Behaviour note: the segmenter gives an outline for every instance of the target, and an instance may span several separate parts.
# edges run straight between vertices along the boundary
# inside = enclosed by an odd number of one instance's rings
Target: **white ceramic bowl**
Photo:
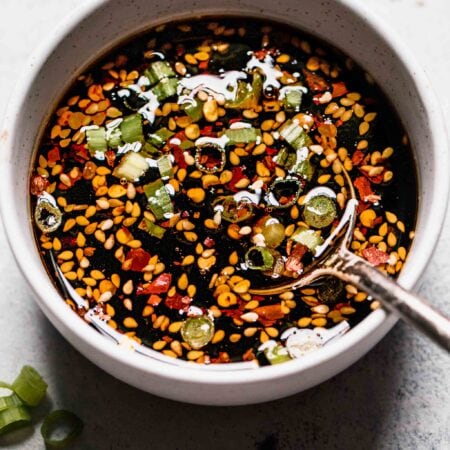
[[[76,75],[100,54],[122,39],[153,24],[204,13],[256,16],[270,18],[299,27],[330,42],[351,56],[367,70],[382,87],[395,106],[410,136],[418,166],[420,198],[416,237],[409,259],[401,274],[400,284],[412,289],[427,264],[437,240],[444,216],[448,187],[447,143],[444,124],[430,86],[414,59],[390,29],[372,14],[368,14],[363,2],[352,0],[311,0],[274,2],[270,0],[228,0],[225,6],[215,6],[210,0],[167,0],[163,2],[148,0],[93,0],[77,11],[51,35],[49,40],[31,60],[9,106],[4,129],[1,135],[1,210],[7,234],[19,266],[35,292],[36,301],[52,323],[71,344],[92,361],[114,376],[143,390],[168,398],[194,403],[218,405],[237,405],[272,400],[304,390],[335,375],[356,361],[378,342],[395,323],[396,318],[380,309],[374,312],[339,340],[314,353],[285,364],[249,370],[234,370],[232,366],[201,367],[188,363],[152,359],[119,347],[97,332],[69,310],[55,289],[40,260],[32,234],[28,202],[28,175],[33,148],[55,103]]]

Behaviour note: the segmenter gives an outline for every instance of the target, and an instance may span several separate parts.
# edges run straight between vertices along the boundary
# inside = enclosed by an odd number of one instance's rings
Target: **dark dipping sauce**
[[[36,240],[46,267],[67,303],[83,318],[87,308],[113,330],[168,356],[203,363],[254,361],[264,364],[287,361],[325,344],[316,338],[325,329],[338,329],[340,335],[380,306],[377,301],[337,280],[327,279],[297,291],[265,297],[249,294],[250,287],[262,287],[299,277],[314,258],[314,251],[338,223],[349,196],[342,168],[349,172],[359,200],[358,219],[350,249],[393,277],[401,270],[413,237],[417,206],[417,187],[415,165],[405,132],[388,101],[366,73],[334,48],[285,25],[240,18],[203,19],[161,26],[122,45],[80,75],[51,117],[34,159],[31,177],[31,202]],[[77,290],[78,300],[68,293],[67,282]]]

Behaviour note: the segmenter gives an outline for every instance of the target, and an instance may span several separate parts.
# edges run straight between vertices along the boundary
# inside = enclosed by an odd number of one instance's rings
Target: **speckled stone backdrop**
[[[29,290],[14,263],[3,232],[0,227],[0,379],[11,380],[24,363],[32,363],[50,384],[48,400],[36,413],[36,423],[51,408],[66,408],[76,412],[86,421],[83,436],[74,447],[87,450],[118,449],[254,449],[421,449],[450,449],[450,358],[405,325],[400,323],[369,355],[333,379],[313,389],[281,401],[246,407],[226,408],[199,407],[168,401],[143,393],[116,380],[90,363],[76,351],[56,332],[31,299]],[[441,100],[444,113],[450,118],[450,32],[447,24],[450,14],[450,0],[360,0],[394,27],[413,50],[430,77]],[[85,0],[0,0],[0,119],[16,77],[33,48],[50,33],[57,22]],[[450,310],[450,214],[449,214],[434,258],[423,278],[422,292],[442,309]],[[28,428],[13,440],[0,439],[0,448],[31,450],[44,448],[39,431]]]

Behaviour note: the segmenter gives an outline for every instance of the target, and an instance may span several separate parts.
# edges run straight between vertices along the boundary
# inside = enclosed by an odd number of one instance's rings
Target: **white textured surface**
[[[160,399],[138,391],[114,379],[91,364],[64,341],[48,322],[29,297],[29,290],[14,263],[3,233],[0,227],[0,379],[11,380],[25,362],[32,364],[42,373],[50,385],[48,400],[36,413],[36,421],[51,408],[66,408],[75,411],[84,419],[86,426],[83,436],[74,447],[85,449],[116,449],[255,448],[265,440],[263,448],[296,449],[445,449],[450,447],[450,358],[408,327],[401,323],[366,357],[331,381],[291,398],[257,406],[230,408],[211,408],[185,405]],[[401,36],[414,51],[419,61],[425,68],[440,98],[445,115],[450,117],[450,94],[448,89],[450,66],[450,32],[448,28],[449,0],[361,0],[380,14]],[[50,33],[56,22],[86,0],[0,0],[0,119],[16,77],[33,48]],[[450,258],[450,213],[434,258],[423,278],[422,293],[442,309],[449,310]],[[0,439],[0,448],[17,449],[42,449],[43,444],[37,427],[33,432],[29,429],[15,436],[15,441]]]

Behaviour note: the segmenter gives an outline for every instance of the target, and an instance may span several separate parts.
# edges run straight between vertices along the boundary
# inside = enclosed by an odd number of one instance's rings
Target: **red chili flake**
[[[242,122],[243,119],[242,116],[237,116],[239,117],[231,118],[229,121],[229,123],[230,125],[237,122]]]
[[[69,158],[71,158],[78,162],[83,163],[88,160],[90,159],[90,158],[89,152],[85,144],[72,144],[71,147],[69,154]]]
[[[32,177],[30,185],[30,191],[32,195],[37,195],[35,196],[42,194],[42,192],[46,190],[50,183],[49,183],[48,179],[40,175],[36,175]]]
[[[158,306],[162,300],[163,299],[159,296],[155,294],[152,294],[147,301],[147,304],[150,305],[154,306]]]
[[[141,285],[137,287],[136,295],[158,294],[165,293],[169,290],[172,279],[172,274],[164,273],[159,276],[151,283],[145,287]]]
[[[131,260],[131,264],[126,266],[132,271],[141,272],[148,263],[150,259],[151,255],[147,252],[141,248],[136,249],[132,249],[128,251],[125,258],[125,262]]]
[[[172,151],[175,161],[179,168],[186,168],[187,164],[184,157],[184,153],[182,148],[176,145],[170,143],[170,147]]]
[[[275,148],[267,147],[266,149],[266,153],[270,156],[272,156],[278,154],[279,150]]]
[[[264,60],[266,56],[269,52],[269,51],[265,49],[260,49],[262,50],[258,50],[253,53],[256,58],[260,60]]]
[[[374,246],[373,246],[365,248],[362,252],[362,255],[368,262],[374,266],[378,266],[378,265],[386,263],[389,259],[389,255],[381,250]]]
[[[374,193],[371,186],[370,182],[366,177],[360,176],[355,179],[354,184],[358,191],[360,199],[364,202],[368,202],[367,198],[373,195]]]
[[[201,61],[198,65],[199,69],[202,70],[206,70],[208,67],[208,61]]]
[[[238,190],[235,186],[238,181],[244,178],[245,178],[244,172],[242,167],[235,167],[233,168],[232,169],[232,178],[228,184],[229,189],[235,192]]]
[[[216,133],[213,131],[213,127],[211,125],[203,127],[200,131],[200,135],[203,136],[212,137],[216,137]]]
[[[48,162],[54,163],[60,160],[61,158],[59,148],[55,146],[48,152],[47,156]]]
[[[207,248],[211,248],[215,246],[215,244],[216,244],[214,239],[208,236],[209,237],[206,237],[203,243]]]
[[[281,308],[281,304],[276,304],[274,305],[269,305],[257,307],[253,311],[259,315],[258,321],[264,326],[270,326],[274,324],[277,320],[282,319],[285,315]]]
[[[116,153],[112,150],[108,150],[105,152],[105,156],[107,163],[110,167],[114,167],[116,157]]]
[[[66,236],[62,236],[61,239],[62,248],[65,249],[76,247],[77,243],[76,237]]]
[[[300,244],[295,244],[286,262],[285,266],[286,270],[293,272],[300,273],[303,269],[303,265],[301,261],[304,255],[308,252],[308,248],[304,245]]]
[[[181,294],[177,293],[175,295],[171,297],[167,297],[165,300],[165,304],[168,308],[173,309],[187,311],[191,302],[192,302],[192,298],[188,296],[182,296]]]
[[[252,348],[248,349],[243,355],[243,361],[251,361],[256,359],[256,357]]]
[[[346,86],[344,82],[338,82],[336,83],[332,83],[332,96],[333,98],[340,97],[348,93],[347,87]]]
[[[329,85],[325,79],[316,74],[309,71],[305,69],[303,69],[303,73],[306,79],[306,82],[311,91],[316,92],[323,92],[329,89]]]
[[[178,132],[170,139],[179,139],[181,141],[187,140],[186,135],[184,130],[182,130]]]
[[[365,158],[366,155],[360,150],[356,150],[352,156],[352,162],[353,166],[357,166],[363,162]]]
[[[266,166],[270,171],[274,171],[276,167],[276,163],[274,162],[272,157],[270,156],[265,156],[264,158],[264,162]]]
[[[359,201],[356,209],[356,213],[359,215],[362,212],[367,209],[372,205],[368,202]]]

